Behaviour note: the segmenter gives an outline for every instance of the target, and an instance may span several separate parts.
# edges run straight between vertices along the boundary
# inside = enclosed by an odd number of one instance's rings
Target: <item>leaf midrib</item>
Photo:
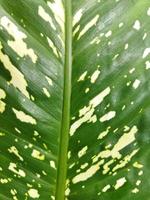
[[[71,81],[72,61],[72,17],[71,0],[66,0],[64,1],[65,13],[65,53],[64,72],[64,82],[63,101],[62,115],[61,124],[60,138],[59,145],[59,149],[58,166],[57,177],[56,190],[55,199],[58,200],[64,200],[65,194],[66,185],[67,165],[68,145],[69,140],[69,136],[70,116],[70,109],[71,89]]]

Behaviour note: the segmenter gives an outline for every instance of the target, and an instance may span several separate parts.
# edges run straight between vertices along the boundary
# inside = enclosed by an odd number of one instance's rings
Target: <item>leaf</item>
[[[87,199],[92,200],[102,199],[141,200],[148,200],[150,183],[148,179],[150,177],[149,166],[150,153],[149,148],[150,139],[149,132],[150,107],[149,102],[150,96],[149,73],[150,63],[149,59],[150,49],[149,29],[150,5],[148,0],[139,1],[119,0],[77,0],[56,1],[17,0],[13,1],[7,0],[0,0],[0,113],[0,160],[0,199],[19,199],[49,199],[64,200],[64,194],[66,199],[71,200]],[[68,134],[70,120],[70,134]]]

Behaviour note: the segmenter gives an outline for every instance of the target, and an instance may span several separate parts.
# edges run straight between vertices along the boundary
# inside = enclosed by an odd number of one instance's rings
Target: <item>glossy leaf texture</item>
[[[51,2],[32,0],[19,0],[12,1],[8,0],[0,0],[0,60],[0,93],[1,97],[0,106],[0,149],[1,153],[0,158],[0,199],[54,199],[56,188],[57,165],[60,129],[61,123],[62,107],[63,85],[64,42],[63,23],[63,17],[64,13],[61,1]],[[56,13],[57,8],[63,12]]]
[[[71,113],[71,122],[69,156],[70,154],[68,176],[69,181],[68,188],[70,200],[88,199],[89,200],[128,200],[132,199],[137,200],[148,200],[150,195],[150,182],[148,177],[150,176],[149,166],[150,162],[150,152],[149,148],[150,140],[150,132],[149,123],[150,117],[149,113],[150,109],[150,59],[150,39],[149,35],[150,31],[150,2],[146,0],[141,1],[119,0],[79,0],[73,2],[73,14],[74,18],[73,27],[73,65]]]
[[[68,155],[68,172],[66,180],[67,185],[65,193],[66,199],[71,200],[85,199],[90,200],[131,200],[149,200],[150,193],[149,168],[150,152],[149,148],[150,138],[150,114],[150,82],[150,36],[150,4],[149,0],[72,0],[72,10],[73,26],[72,77],[71,118]],[[64,16],[65,12],[63,5],[67,1],[55,0],[0,0],[0,154],[0,199],[4,200],[37,199],[43,200],[48,199],[55,199],[57,187],[60,136],[62,124],[63,101],[64,85],[64,75],[65,45]]]

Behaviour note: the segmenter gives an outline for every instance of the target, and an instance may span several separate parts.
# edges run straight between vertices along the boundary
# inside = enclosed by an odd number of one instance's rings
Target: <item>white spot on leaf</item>
[[[1,51],[2,47],[0,42],[0,59],[6,69],[10,72],[11,78],[11,79],[10,83],[15,87],[19,89],[25,96],[29,98],[29,94],[27,90],[26,91],[27,83],[25,79],[24,76],[17,68],[13,66],[8,56],[2,53],[4,52]]]
[[[88,148],[88,146],[86,146],[82,148],[78,153],[78,157],[80,158],[84,155],[85,155]]]
[[[140,84],[140,80],[136,79],[133,84],[133,88],[136,89],[138,88]]]
[[[144,51],[143,56],[143,58],[146,58],[150,53],[150,48],[146,48]]]
[[[133,26],[134,29],[139,30],[140,30],[141,27],[140,22],[139,20],[136,20]]]
[[[18,175],[22,177],[25,177],[26,175],[24,171],[20,169],[18,170],[16,169],[17,167],[15,163],[10,163],[8,169]]]
[[[1,24],[14,39],[14,41],[8,41],[8,45],[21,57],[28,56],[30,57],[33,63],[36,63],[37,59],[37,55],[34,53],[33,49],[30,48],[30,49],[27,48],[27,44],[22,40],[27,38],[27,37],[23,32],[19,31],[17,26],[5,16],[3,18],[2,16],[0,23],[1,21]]]
[[[115,190],[116,190],[123,186],[127,181],[125,177],[118,179],[115,186],[114,185]]]
[[[109,112],[100,118],[100,122],[103,122],[108,121],[115,117],[116,116],[116,112],[115,111],[111,111]]]
[[[6,98],[6,94],[4,90],[2,89],[0,89],[0,109],[0,113],[3,113],[5,111],[5,107],[6,105],[1,99],[5,99]]]
[[[96,107],[100,104],[103,100],[110,92],[110,88],[108,86],[106,89],[101,92],[91,100],[90,99],[89,106],[87,107],[85,107],[83,112],[82,113],[83,117],[81,118],[80,118],[71,125],[70,132],[71,137],[79,127],[84,123],[90,121],[90,120],[92,117]],[[81,117],[81,113],[80,111],[80,115]]]
[[[39,6],[38,9],[38,15],[47,22],[49,22],[49,23],[54,30],[56,30],[56,28],[53,23],[52,19],[48,13],[46,12],[42,6]]]
[[[45,159],[45,155],[40,152],[40,151],[33,149],[31,156],[39,160],[44,160]]]
[[[73,21],[73,26],[79,22],[82,16],[82,9],[78,10],[74,16]]]
[[[96,24],[99,18],[99,15],[96,15],[83,29],[80,33],[78,37],[79,40],[92,26]]]
[[[16,116],[20,121],[33,124],[36,124],[36,120],[31,116],[27,115],[22,111],[19,111],[13,108],[13,112],[17,115]]]
[[[34,189],[32,188],[28,190],[28,195],[32,198],[39,198],[40,196],[37,189]]]
[[[91,83],[95,83],[98,77],[99,77],[100,72],[101,71],[97,70],[92,74],[91,79]]]

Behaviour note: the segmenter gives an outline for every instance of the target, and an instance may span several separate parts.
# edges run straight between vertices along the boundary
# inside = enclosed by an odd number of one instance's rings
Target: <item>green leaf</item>
[[[149,82],[150,76],[150,39],[149,35],[150,29],[150,2],[146,0],[71,0],[12,0],[0,0],[0,199],[5,200],[36,199],[77,200],[81,199],[94,200],[131,200],[149,200],[150,193],[149,168],[150,152],[149,148],[150,138],[149,132],[150,114],[150,86]]]

